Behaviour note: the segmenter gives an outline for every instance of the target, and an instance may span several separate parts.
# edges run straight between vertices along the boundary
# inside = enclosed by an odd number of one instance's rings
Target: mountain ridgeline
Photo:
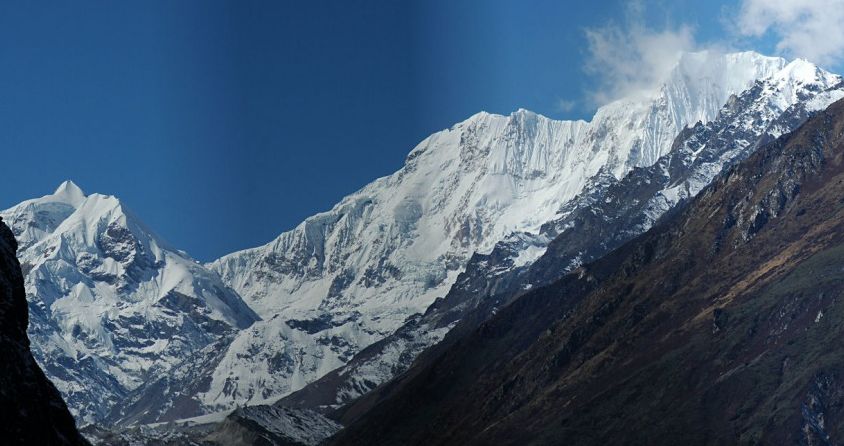
[[[528,292],[449,346],[422,357],[408,372],[362,399],[368,409],[330,444],[836,444],[844,433],[844,355],[839,344],[844,329],[841,297],[844,285],[844,100],[808,120],[800,129],[760,148],[741,164],[729,169],[686,207],[641,236],[593,263],[585,264],[550,285]]]
[[[598,175],[588,183],[581,194],[566,205],[560,217],[543,225],[537,234],[519,233],[500,241],[489,254],[475,254],[445,298],[432,304],[424,315],[410,320],[392,335],[366,349],[347,364],[302,390],[282,400],[278,404],[304,408],[333,408],[353,400],[407,368],[419,352],[440,339],[430,334],[449,330],[457,321],[468,317],[475,321],[481,321],[525,290],[552,282],[581,264],[598,258],[647,230],[661,217],[696,194],[724,169],[746,157],[762,145],[798,127],[808,116],[844,95],[841,79],[823,72],[803,61],[795,61],[775,77],[758,81],[749,89],[731,98],[715,119],[705,124],[699,123],[678,135],[670,151],[651,166],[634,169],[620,180],[608,175]],[[519,261],[524,253],[538,250],[542,253],[533,262]]]
[[[839,372],[833,341],[836,332],[838,180],[842,78],[803,60],[788,61],[752,53],[685,53],[654,94],[620,100],[600,108],[592,121],[556,121],[522,109],[507,116],[481,113],[421,141],[397,173],[378,179],[269,243],[202,264],[162,240],[116,197],[86,193],[69,181],[54,192],[0,212],[17,240],[30,316],[29,332],[33,354],[93,441],[104,444],[549,444],[770,443],[831,444],[838,438]]]
[[[439,298],[447,296],[464,273],[474,278],[472,256],[493,252],[499,242],[511,240],[501,261],[509,262],[494,272],[526,268],[543,254],[558,229],[544,230],[570,213],[570,205],[590,187],[600,187],[626,177],[632,171],[652,165],[671,151],[676,136],[689,125],[711,123],[730,99],[765,80],[757,106],[765,111],[759,122],[752,120],[743,126],[756,135],[793,104],[804,103],[809,108],[814,97],[822,104],[837,94],[840,78],[804,61],[790,62],[753,53],[685,53],[663,85],[652,96],[618,101],[601,108],[591,122],[555,121],[522,109],[508,116],[480,113],[423,141],[408,156],[405,165],[395,174],[381,178],[342,200],[332,210],[314,216],[265,246],[233,253],[207,265],[263,319],[241,332],[224,347],[200,350],[180,368],[132,391],[105,421],[123,425],[166,421],[231,409],[236,404],[271,403],[350,363],[355,373],[341,373],[347,380],[336,391],[327,392],[321,397],[327,405],[341,404],[362,394],[401,371],[423,349],[441,340],[461,315],[456,313],[435,323],[421,318]],[[684,195],[676,193],[659,203],[651,219],[675,205]],[[705,167],[716,171],[731,158],[711,160]],[[473,302],[454,302],[463,309],[474,306]],[[186,389],[176,395],[169,388]],[[715,175],[706,173],[700,182]]]

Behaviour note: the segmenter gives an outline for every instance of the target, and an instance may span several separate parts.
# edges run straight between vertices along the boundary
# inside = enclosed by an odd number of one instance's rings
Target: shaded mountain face
[[[28,312],[22,273],[16,254],[17,245],[14,236],[7,226],[0,221],[0,358],[0,426],[0,437],[4,444],[27,445],[85,445],[89,444],[77,432],[74,420],[57,390],[47,378],[31,354],[29,340],[27,336]]]
[[[763,147],[739,165],[729,169],[685,208],[642,236],[597,261],[582,266],[553,284],[526,293],[474,330],[422,356],[408,372],[365,397],[344,415],[352,424],[333,440],[333,444],[612,444],[834,444],[843,433],[844,357],[840,348],[844,310],[839,301],[844,288],[844,105],[838,102],[790,134]]]
[[[115,197],[97,194],[86,196],[73,182],[64,182],[53,194],[27,201],[1,212],[20,244],[18,255],[25,274],[25,286],[30,315],[29,335],[33,342],[33,353],[80,421],[87,423],[102,420],[113,406],[124,403],[125,394],[150,379],[166,373],[194,352],[228,337],[253,323],[258,318],[238,295],[223,284],[219,277],[183,253],[169,246],[157,237]]]
[[[592,261],[649,229],[662,216],[695,195],[724,169],[745,158],[763,144],[798,127],[811,114],[826,107],[844,94],[841,78],[823,71],[808,62],[798,60],[789,64],[773,76],[756,82],[751,88],[731,98],[712,121],[698,124],[680,133],[668,153],[651,166],[635,168],[621,180],[605,173],[591,179],[582,192],[563,207],[562,216],[545,224],[535,233],[517,233],[497,243],[490,253],[474,255],[445,298],[433,303],[423,315],[413,317],[394,333],[364,350],[343,366],[303,389],[279,401],[277,405],[333,410],[352,401],[406,369],[422,350],[440,341],[456,322],[467,317],[479,322],[526,290],[552,282],[585,262]]]
[[[150,393],[172,386],[200,390],[190,397],[198,414],[231,408],[236,404],[271,402],[302,387],[348,362],[355,354],[399,329],[405,322],[426,310],[435,299],[446,295],[475,252],[488,252],[503,238],[514,232],[537,232],[542,225],[558,217],[564,205],[581,192],[588,180],[601,171],[619,179],[635,167],[651,165],[670,150],[672,142],[681,129],[697,121],[710,122],[730,96],[746,89],[757,80],[773,76],[787,66],[786,60],[749,53],[725,54],[702,53],[685,55],[662,88],[650,97],[616,102],[600,109],[592,121],[555,121],[524,110],[505,116],[482,113],[424,140],[408,156],[405,164],[397,173],[377,180],[344,199],[331,210],[312,217],[265,246],[230,254],[209,265],[264,319],[238,334],[222,357],[196,357],[216,365],[206,373],[182,375],[190,381],[174,382],[169,376],[149,386]],[[165,410],[151,417],[123,417],[148,422],[173,419]],[[424,344],[439,340],[447,329],[432,330]],[[171,405],[167,395],[149,398]]]

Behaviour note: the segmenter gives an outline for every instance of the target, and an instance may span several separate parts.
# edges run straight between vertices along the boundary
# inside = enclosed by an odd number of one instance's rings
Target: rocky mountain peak
[[[163,373],[185,359],[188,353],[205,347],[251,325],[259,317],[213,273],[183,253],[167,245],[116,197],[97,193],[86,196],[74,183],[66,181],[53,194],[21,203],[0,213],[12,226],[20,245],[19,258],[26,273],[25,288],[32,317],[29,332],[33,341],[33,353],[70,404],[74,413],[87,423],[98,420],[129,391],[143,383],[151,373]]]

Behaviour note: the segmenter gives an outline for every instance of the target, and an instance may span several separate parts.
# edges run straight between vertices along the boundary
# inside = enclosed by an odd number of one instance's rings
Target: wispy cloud
[[[628,8],[626,19],[622,24],[614,22],[595,28],[587,28],[585,32],[588,45],[588,55],[584,69],[599,80],[599,88],[590,94],[589,100],[595,105],[600,105],[616,99],[651,93],[663,81],[677,62],[682,52],[696,49],[693,29],[686,25],[673,26],[667,25],[661,29],[654,29],[646,26],[643,19],[644,9],[641,3],[633,2]]]
[[[832,64],[844,61],[844,0],[742,0],[736,25],[741,36],[760,37],[770,32],[778,39],[777,50],[788,57],[802,57],[819,64]]]
[[[573,111],[577,105],[577,102],[573,100],[562,99],[558,99],[555,105],[558,112],[567,113]]]

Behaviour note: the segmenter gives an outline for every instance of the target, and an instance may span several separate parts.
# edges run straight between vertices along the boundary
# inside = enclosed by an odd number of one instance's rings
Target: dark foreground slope
[[[26,332],[28,321],[28,311],[21,271],[16,255],[17,246],[12,232],[0,221],[0,444],[17,445],[83,445],[88,443],[77,432],[74,421],[60,395],[36,363],[29,350],[29,342]]]
[[[422,356],[406,374],[366,396],[345,413],[350,426],[332,440],[334,444],[813,444],[836,444],[844,434],[844,198],[844,103],[840,102],[811,119],[797,131],[765,147],[718,179],[685,209],[652,230],[596,262],[580,268],[554,284],[526,294],[450,346]]]

